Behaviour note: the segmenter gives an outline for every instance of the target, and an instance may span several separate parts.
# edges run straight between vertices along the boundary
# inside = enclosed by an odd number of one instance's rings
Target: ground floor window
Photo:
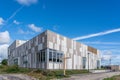
[[[46,49],[42,50],[40,50],[37,54],[37,58],[39,62],[45,62],[46,58]]]
[[[101,61],[97,60],[97,70],[100,66],[100,62]]]
[[[45,50],[40,50],[37,54],[37,58],[38,62],[44,62],[48,60],[50,62],[55,62],[59,63],[62,62],[63,58],[63,52],[57,50],[51,49],[43,49]]]
[[[63,57],[63,53],[59,51],[51,49],[49,49],[49,62],[59,62],[57,63],[62,62]]]
[[[17,65],[18,65],[18,59],[14,59],[14,64]]]
[[[86,67],[86,57],[83,57],[82,59],[83,69],[87,68]]]

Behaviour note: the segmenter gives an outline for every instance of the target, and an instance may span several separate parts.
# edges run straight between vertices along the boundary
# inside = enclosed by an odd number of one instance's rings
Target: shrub
[[[5,71],[5,72],[10,73],[17,73],[19,70],[18,66],[16,65],[12,66],[8,66]]]
[[[2,65],[0,65],[0,69],[3,69],[5,67]]]
[[[3,65],[7,65],[7,59],[3,59],[1,63]]]
[[[30,70],[26,68],[21,68],[16,65],[12,65],[14,66],[8,66],[4,71],[8,73],[25,73],[30,72]]]
[[[38,69],[33,72],[40,73],[43,71],[41,69]]]

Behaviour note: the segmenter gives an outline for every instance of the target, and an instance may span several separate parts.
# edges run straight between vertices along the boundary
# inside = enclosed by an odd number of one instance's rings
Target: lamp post
[[[63,63],[64,72],[64,77],[66,74],[66,59],[69,59],[71,57],[66,57],[66,55],[65,53],[63,58],[64,64]]]

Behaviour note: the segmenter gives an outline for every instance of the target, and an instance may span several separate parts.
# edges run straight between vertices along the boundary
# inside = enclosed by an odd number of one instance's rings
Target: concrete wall
[[[119,71],[120,69],[120,65],[111,65],[111,70]]]
[[[49,62],[48,57],[49,59],[49,49],[51,49],[62,52],[67,56],[65,57],[70,57],[70,58],[66,60],[66,68],[69,69],[83,69],[83,56],[84,57],[86,58],[86,62],[84,64],[86,65],[85,68],[86,69],[88,69],[88,60],[89,62],[89,67],[90,69],[94,69],[97,68],[97,60],[101,61],[100,60],[100,54],[99,50],[96,49],[81,43],[77,42],[65,37],[48,30],[40,34],[28,41],[23,44],[18,44],[20,41],[12,43],[8,49],[8,59],[9,65],[13,65],[14,64],[14,60],[18,60],[18,65],[21,67],[35,68],[50,69],[63,69],[63,63],[57,63]],[[41,50],[45,50],[45,55],[46,59],[45,62],[40,62],[39,56],[41,56],[40,53]],[[89,56],[89,60],[88,58]]]
[[[47,47],[53,49],[60,51],[62,51],[67,57],[71,57],[70,58],[66,60],[66,68],[69,69],[83,69],[82,58],[85,57],[86,57],[86,70],[88,67],[88,60],[89,62],[89,67],[90,69],[94,69],[97,68],[97,60],[100,60],[100,55],[98,54],[100,54],[98,50],[89,46],[82,44],[73,40],[60,35],[55,33],[51,31],[47,31],[47,40],[48,38],[47,43]],[[57,66],[60,64],[54,64]],[[88,59],[89,56],[89,61]],[[52,67],[51,65],[50,67]]]

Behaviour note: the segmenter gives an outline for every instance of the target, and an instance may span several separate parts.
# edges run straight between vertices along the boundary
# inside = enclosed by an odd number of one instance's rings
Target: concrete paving
[[[82,74],[72,75],[71,78],[67,78],[62,80],[103,80],[105,78],[111,77],[115,75],[120,75],[120,72],[109,72],[107,73],[99,73],[91,74],[93,73],[88,74],[84,74],[80,75]]]
[[[92,74],[94,73],[86,74],[81,74],[73,75],[69,78],[63,79],[57,79],[60,80],[103,80],[104,78],[111,77],[115,75],[120,75],[120,72],[109,72],[107,73],[96,73]],[[38,80],[36,79],[31,77],[23,74],[1,74],[0,76],[0,80]]]
[[[38,80],[36,79],[26,75],[20,74],[1,74],[0,76],[0,80]]]

